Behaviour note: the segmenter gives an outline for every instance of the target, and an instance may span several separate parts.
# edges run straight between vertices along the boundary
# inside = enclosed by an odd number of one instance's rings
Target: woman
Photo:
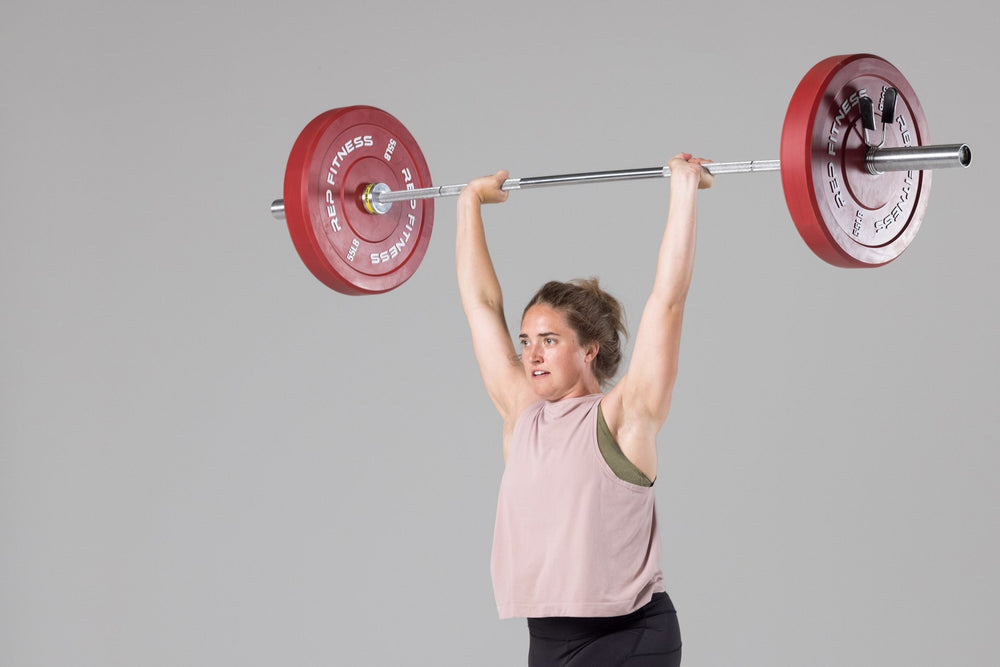
[[[596,280],[546,284],[524,310],[519,337],[521,354],[516,351],[506,326],[500,286],[487,248],[480,206],[505,201],[508,195],[500,189],[507,172],[471,181],[459,195],[456,264],[462,304],[470,326],[474,351],[486,389],[503,419],[504,473],[499,496],[492,560],[494,589],[501,618],[527,617],[530,637],[529,666],[680,665],[681,641],[675,612],[662,582],[653,490],[657,466],[656,435],[667,418],[676,371],[683,311],[691,278],[695,248],[697,189],[711,187],[714,178],[701,166],[709,161],[683,154],[672,158],[669,209],[652,291],[639,324],[629,369],[605,395],[600,387],[615,374],[620,356],[620,333],[624,333],[620,304],[598,287]]]

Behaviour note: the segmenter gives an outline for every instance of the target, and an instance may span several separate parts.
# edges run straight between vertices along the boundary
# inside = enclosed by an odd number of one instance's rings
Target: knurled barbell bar
[[[876,267],[897,258],[915,237],[926,209],[932,169],[969,166],[972,152],[966,144],[927,145],[927,124],[915,92],[899,71],[884,59],[866,53],[825,58],[807,73],[791,98],[782,130],[780,160],[711,163],[705,167],[714,174],[780,171],[787,206],[801,237],[820,258],[839,267]],[[310,122],[295,141],[285,172],[284,199],[272,202],[272,214],[287,221],[289,232],[303,262],[318,279],[331,288],[347,294],[377,294],[394,289],[411,277],[425,254],[433,225],[433,199],[458,195],[466,184],[433,186],[422,151],[406,128],[389,113],[367,105],[325,111]],[[667,166],[507,179],[503,191],[584,183],[670,177]],[[873,142],[876,108],[882,121],[879,144]]]

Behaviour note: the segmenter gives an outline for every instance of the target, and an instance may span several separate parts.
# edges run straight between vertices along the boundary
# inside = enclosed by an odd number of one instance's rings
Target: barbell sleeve
[[[892,148],[873,148],[868,152],[865,162],[869,174],[876,175],[891,171],[918,171],[944,168],[967,167],[971,164],[972,155],[971,150],[966,144],[953,144],[949,145],[938,145]]]

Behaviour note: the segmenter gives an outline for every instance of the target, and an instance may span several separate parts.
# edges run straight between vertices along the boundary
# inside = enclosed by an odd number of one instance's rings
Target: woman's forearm
[[[487,304],[495,308],[501,305],[502,299],[501,289],[487,245],[480,203],[472,196],[459,198],[457,209],[456,266],[459,289],[463,305],[466,310],[477,305]]]
[[[483,204],[501,202],[507,200],[507,194],[500,189],[508,174],[505,170],[491,176],[477,179],[469,183],[459,196],[457,207],[456,268],[460,294],[465,312],[482,304],[502,313],[502,292],[488,248],[481,209]]]

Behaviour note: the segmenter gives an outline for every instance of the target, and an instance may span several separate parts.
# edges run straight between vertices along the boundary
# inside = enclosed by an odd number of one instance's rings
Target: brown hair
[[[579,342],[583,345],[595,342],[599,345],[599,351],[591,366],[594,376],[602,386],[615,375],[622,357],[622,337],[627,335],[624,319],[624,309],[619,301],[600,287],[597,278],[571,280],[567,282],[551,281],[542,286],[525,307],[522,318],[531,307],[538,304],[547,305],[559,311],[576,334]]]

